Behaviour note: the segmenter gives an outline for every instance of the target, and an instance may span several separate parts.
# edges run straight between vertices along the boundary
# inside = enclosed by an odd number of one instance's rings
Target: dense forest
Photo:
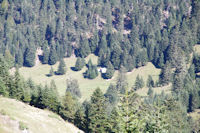
[[[199,0],[42,0],[38,1],[30,0],[0,0],[0,95],[18,99],[31,105],[42,109],[46,108],[57,113],[64,119],[74,123],[78,127],[86,132],[151,132],[189,133],[200,132],[200,120],[196,121],[187,114],[200,108],[200,80],[199,76],[200,68],[200,55],[193,50],[193,46],[200,44],[200,4]],[[25,81],[18,72],[18,68],[23,66],[28,67],[32,67],[35,65],[36,51],[41,48],[44,53],[38,57],[42,63],[52,65],[59,61],[60,63],[56,74],[61,75],[66,72],[63,58],[76,56],[77,60],[73,71],[79,71],[86,65],[88,69],[84,74],[85,78],[93,79],[98,76],[97,67],[91,61],[85,62],[84,58],[92,53],[98,56],[98,66],[107,68],[107,72],[101,76],[106,79],[112,78],[115,70],[119,70],[119,72],[116,84],[111,84],[104,95],[98,87],[89,100],[79,104],[78,100],[81,96],[77,81],[74,79],[67,81],[68,83],[65,96],[59,96],[55,83],[52,81],[50,86],[43,86],[34,84],[32,80]],[[138,67],[145,66],[147,62],[151,62],[158,68],[162,70],[158,82],[154,83],[150,75],[147,84],[149,89],[148,93],[148,97],[142,97],[136,94],[134,91],[144,87],[144,82],[142,78],[137,76],[135,84],[132,88],[128,88],[125,72],[129,72]],[[163,93],[159,95],[154,95],[152,88],[156,86],[163,86],[172,84],[172,94],[167,94]],[[17,68],[15,75],[10,75],[8,70],[13,67]],[[52,68],[48,76],[54,75]]]

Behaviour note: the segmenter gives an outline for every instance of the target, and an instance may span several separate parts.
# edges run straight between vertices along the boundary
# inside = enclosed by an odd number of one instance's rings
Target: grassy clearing
[[[77,133],[81,130],[79,130],[74,126],[72,124],[68,123],[63,120],[57,115],[49,111],[45,110],[38,109],[15,100],[6,98],[0,96],[0,110],[4,110],[8,115],[4,116],[0,114],[0,133],[11,133],[15,132],[16,133],[21,132],[20,129],[22,130],[27,129],[32,133],[65,133],[63,132],[70,133]],[[10,119],[11,115],[15,120]]]
[[[198,45],[196,45],[193,47],[194,51],[195,52],[200,54],[200,45],[196,44]]]
[[[196,109],[196,110],[190,113],[189,112],[189,116],[190,116],[195,120],[199,120],[200,118],[200,109]]]
[[[117,78],[118,72],[117,70],[115,73],[113,79],[109,80],[102,79],[100,73],[97,78],[92,80],[86,79],[83,77],[83,73],[85,72],[87,68],[85,67],[80,71],[76,72],[71,70],[71,67],[74,67],[76,60],[75,56],[70,58],[65,58],[64,60],[66,64],[67,68],[67,72],[65,75],[59,76],[55,75],[51,77],[47,77],[46,75],[48,74],[50,70],[50,66],[48,65],[44,65],[40,64],[34,67],[30,68],[24,67],[19,70],[21,74],[25,79],[32,78],[35,83],[45,85],[45,84],[49,84],[51,80],[54,80],[57,86],[58,90],[58,91],[61,96],[64,95],[66,87],[66,80],[69,78],[73,78],[78,80],[82,95],[81,101],[82,101],[89,98],[95,89],[98,87],[104,92],[106,92],[106,90],[110,84],[111,83],[115,83]],[[158,76],[160,72],[160,69],[155,68],[153,64],[149,62],[146,66],[135,69],[131,72],[127,73],[127,77],[129,85],[129,87],[132,87],[135,81],[137,75],[138,75],[142,76],[146,84],[146,81],[148,77],[148,75],[152,75],[152,76],[154,80],[158,80]],[[97,64],[98,57],[92,54],[86,58],[86,63],[90,58],[94,64]],[[54,71],[56,71],[58,66],[58,62],[57,64],[53,65]]]

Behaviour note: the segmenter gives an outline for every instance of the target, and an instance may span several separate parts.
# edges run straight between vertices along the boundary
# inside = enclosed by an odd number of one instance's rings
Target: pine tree
[[[13,85],[10,89],[10,96],[13,98],[17,98],[15,99],[21,100],[23,95],[24,84],[20,76],[18,69],[17,68],[14,76],[14,81]]]
[[[63,59],[61,59],[59,64],[58,69],[56,72],[57,75],[64,75],[66,72],[66,67],[65,63]]]
[[[153,95],[153,90],[151,85],[148,90],[147,94],[152,97]]]
[[[159,80],[160,84],[165,85],[169,84],[171,80],[171,75],[172,77],[171,72],[171,64],[167,61],[161,71],[161,73],[159,77]]]
[[[120,103],[118,107],[119,108],[118,111],[119,116],[117,120],[115,121],[118,121],[120,129],[118,130],[121,132],[129,133],[130,132],[137,132],[135,133],[143,132],[145,125],[144,117],[145,113],[141,105],[141,101],[137,94],[131,91],[132,92],[128,92],[126,88],[126,91],[124,95],[122,95]]]
[[[89,104],[88,116],[89,122],[89,128],[90,132],[105,132],[106,128],[105,126],[107,121],[105,106],[105,98],[103,94],[99,88],[97,88],[93,93],[91,97],[91,100]]]
[[[124,94],[125,92],[125,90],[128,85],[126,74],[126,72],[125,68],[122,67],[119,72],[118,74],[116,86],[118,92]]]
[[[52,66],[51,66],[48,76],[50,77],[54,75],[54,70]]]
[[[62,100],[61,105],[59,112],[59,113],[63,119],[70,121],[68,122],[73,122],[75,118],[75,114],[77,110],[77,102],[75,98],[73,97],[69,91],[68,90],[65,94],[65,95]]]
[[[88,67],[88,71],[87,69],[84,75],[86,78],[93,79],[97,77],[98,75],[98,73],[97,66],[92,64],[91,58],[88,62],[87,67]]]
[[[144,87],[144,82],[143,78],[138,75],[137,75],[134,86],[134,88],[133,86],[134,90],[137,90]]]
[[[0,95],[7,96],[8,96],[8,89],[3,80],[1,76],[0,79]]]
[[[74,79],[70,79],[68,80],[67,81],[67,87],[66,91],[69,91],[73,97],[74,96],[81,98],[81,94],[78,82],[78,80]]]
[[[146,83],[147,87],[154,87],[154,81],[151,75],[149,75],[147,81],[147,85]]]
[[[74,123],[78,128],[84,131],[86,131],[86,122],[85,115],[85,111],[83,107],[80,107],[76,112],[75,114]]]
[[[195,80],[196,76],[195,72],[195,68],[194,64],[191,64],[190,69],[189,67],[188,73],[189,73],[191,78],[194,80]]]
[[[49,58],[48,63],[50,65],[54,65],[57,61],[58,59],[55,47],[52,45],[50,48]]]
[[[42,63],[44,64],[48,64],[49,56],[49,50],[47,44],[45,43],[43,48],[43,52]]]
[[[10,87],[10,82],[12,82],[11,78],[8,72],[8,66],[3,56],[0,54],[0,94],[4,95],[2,96],[6,96],[10,95],[8,94],[9,92],[9,88],[7,87]]]
[[[44,91],[43,89],[42,93],[41,102],[44,106],[44,108],[47,108],[55,112],[58,112],[59,102],[57,88],[56,89],[55,85],[52,86],[52,84],[54,84],[56,83],[52,83],[55,81],[51,81],[51,85],[49,88],[46,84]]]
[[[113,66],[109,61],[107,68],[106,73],[102,76],[107,79],[111,79],[113,76],[115,71]]]
[[[105,94],[104,95],[108,100],[111,106],[113,106],[113,107],[118,103],[119,99],[118,92],[116,88],[117,87],[112,84],[111,83],[107,90]]]
[[[24,58],[23,60],[23,55],[21,50],[19,50],[15,57],[15,61],[16,63],[19,67],[23,66]]]
[[[24,65],[28,67],[33,67],[35,64],[35,47],[33,46],[29,46],[26,50],[24,56]]]
[[[80,71],[85,65],[85,59],[83,58],[78,57],[75,64],[75,69],[76,71]]]

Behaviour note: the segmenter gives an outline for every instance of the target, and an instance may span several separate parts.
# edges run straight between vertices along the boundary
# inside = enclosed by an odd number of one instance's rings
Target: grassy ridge
[[[80,132],[81,133],[81,131],[73,125],[69,123],[66,122],[57,115],[49,111],[45,110],[38,109],[20,102],[13,99],[5,98],[0,96],[0,133],[20,133],[23,128],[28,128],[28,130],[32,133],[76,133]]]
[[[100,74],[97,78],[92,80],[86,79],[83,77],[83,73],[85,72],[87,68],[85,67],[80,71],[76,72],[71,70],[71,67],[74,67],[76,60],[75,56],[70,58],[65,58],[64,60],[66,64],[67,68],[67,72],[65,75],[59,76],[55,75],[51,77],[47,77],[46,75],[48,74],[50,70],[50,66],[48,65],[44,65],[40,64],[31,68],[24,67],[20,68],[20,72],[22,76],[26,79],[30,77],[32,78],[35,83],[46,85],[44,84],[49,84],[52,79],[56,81],[55,82],[58,88],[60,95],[62,95],[65,93],[66,85],[66,80],[71,77],[78,80],[82,95],[81,101],[82,101],[88,98],[97,87],[100,87],[103,92],[105,92],[108,87],[111,83],[115,83],[117,78],[118,72],[118,71],[115,72],[114,77],[110,80],[106,80],[102,78]],[[152,63],[148,63],[146,66],[135,69],[131,72],[127,72],[127,77],[129,85],[129,87],[132,87],[138,74],[144,78],[145,84],[148,77],[148,75],[153,75],[152,76],[154,80],[158,80],[158,76],[160,72],[160,69],[155,68],[155,67]],[[86,58],[86,63],[90,58],[94,64],[97,64],[98,57],[92,54]],[[58,66],[58,62],[57,64],[53,65],[54,70],[56,71]]]

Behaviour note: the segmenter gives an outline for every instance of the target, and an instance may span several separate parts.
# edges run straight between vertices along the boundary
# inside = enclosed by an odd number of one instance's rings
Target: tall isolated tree
[[[66,91],[69,91],[73,97],[74,96],[81,98],[81,94],[78,82],[78,80],[74,79],[70,79],[68,80],[67,81],[67,87]]]
[[[61,59],[59,64],[58,69],[56,72],[57,75],[64,75],[66,72],[66,63],[65,65],[64,59]]]
[[[75,64],[75,69],[76,71],[80,71],[85,65],[85,59],[83,58],[78,57]]]

